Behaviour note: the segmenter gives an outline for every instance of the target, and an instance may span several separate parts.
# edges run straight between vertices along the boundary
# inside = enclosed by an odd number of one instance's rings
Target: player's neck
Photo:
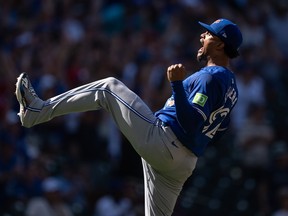
[[[220,57],[218,56],[213,58],[209,57],[207,59],[207,66],[219,66],[228,67],[229,65],[229,58],[225,57]]]

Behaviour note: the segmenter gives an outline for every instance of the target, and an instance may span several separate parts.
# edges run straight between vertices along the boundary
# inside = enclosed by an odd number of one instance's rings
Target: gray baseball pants
[[[118,127],[131,144],[136,151],[142,158],[143,169],[144,173],[145,211],[145,216],[167,216],[172,215],[176,202],[184,183],[194,170],[197,160],[196,156],[179,142],[169,126],[161,126],[161,121],[157,119],[145,103],[133,92],[117,79],[111,77],[81,86],[44,101],[41,108],[32,103],[30,106],[36,108],[32,111],[27,110],[25,116],[25,121],[29,121],[29,125],[34,125],[51,120],[55,117],[75,112],[82,112],[103,109],[110,112]]]

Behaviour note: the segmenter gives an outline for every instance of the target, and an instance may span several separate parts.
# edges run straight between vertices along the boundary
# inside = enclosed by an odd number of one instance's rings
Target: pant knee
[[[107,77],[109,78],[105,78],[105,83],[107,83],[109,85],[116,85],[122,82],[119,81],[119,80],[114,77]]]
[[[122,88],[120,87],[125,85],[121,82],[121,81],[114,77],[107,77],[109,78],[105,78],[105,81],[104,79],[106,86],[106,88],[111,89],[111,90],[117,88],[115,89]]]

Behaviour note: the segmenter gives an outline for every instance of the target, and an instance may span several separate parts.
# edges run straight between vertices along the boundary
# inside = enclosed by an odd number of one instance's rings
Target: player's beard
[[[205,53],[204,47],[202,47],[198,50],[197,57],[197,61],[199,62],[203,61],[207,61],[207,57]]]

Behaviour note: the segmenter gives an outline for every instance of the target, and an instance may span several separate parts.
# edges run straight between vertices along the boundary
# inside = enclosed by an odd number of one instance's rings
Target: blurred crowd
[[[200,47],[199,36],[203,31],[197,21],[209,23],[222,17],[232,20],[241,28],[244,40],[240,51],[241,56],[231,63],[231,68],[236,73],[240,96],[232,117],[231,126],[225,138],[216,145],[208,148],[207,153],[199,162],[198,170],[203,172],[203,179],[197,178],[197,170],[185,187],[175,210],[175,215],[192,215],[191,208],[187,207],[186,187],[195,192],[195,188],[205,182],[215,187],[216,182],[208,177],[222,179],[220,187],[228,190],[241,201],[237,207],[218,204],[222,193],[218,193],[218,200],[209,199],[213,196],[206,191],[205,200],[200,198],[206,190],[191,199],[199,209],[206,209],[201,215],[223,215],[222,210],[229,211],[226,215],[265,216],[288,216],[288,100],[288,4],[286,0],[158,0],[118,0],[27,0],[23,1],[11,0],[0,0],[0,7],[0,159],[0,215],[53,216],[144,216],[143,186],[141,161],[127,141],[119,132],[110,117],[103,111],[70,114],[66,116],[58,117],[47,123],[28,129],[22,128],[17,115],[19,106],[14,95],[16,78],[23,71],[27,72],[39,96],[45,99],[82,84],[110,76],[119,78],[134,91],[155,111],[161,108],[171,92],[166,76],[166,68],[174,63],[182,63],[191,74],[203,66],[196,61],[196,53]],[[232,188],[227,186],[229,182],[237,182],[241,178],[245,183],[243,188]],[[228,169],[226,178],[221,178],[221,171],[214,175],[208,175],[218,168]],[[244,189],[250,190],[248,204],[242,196]],[[206,156],[216,162],[204,166]],[[222,158],[230,159],[226,163]]]

